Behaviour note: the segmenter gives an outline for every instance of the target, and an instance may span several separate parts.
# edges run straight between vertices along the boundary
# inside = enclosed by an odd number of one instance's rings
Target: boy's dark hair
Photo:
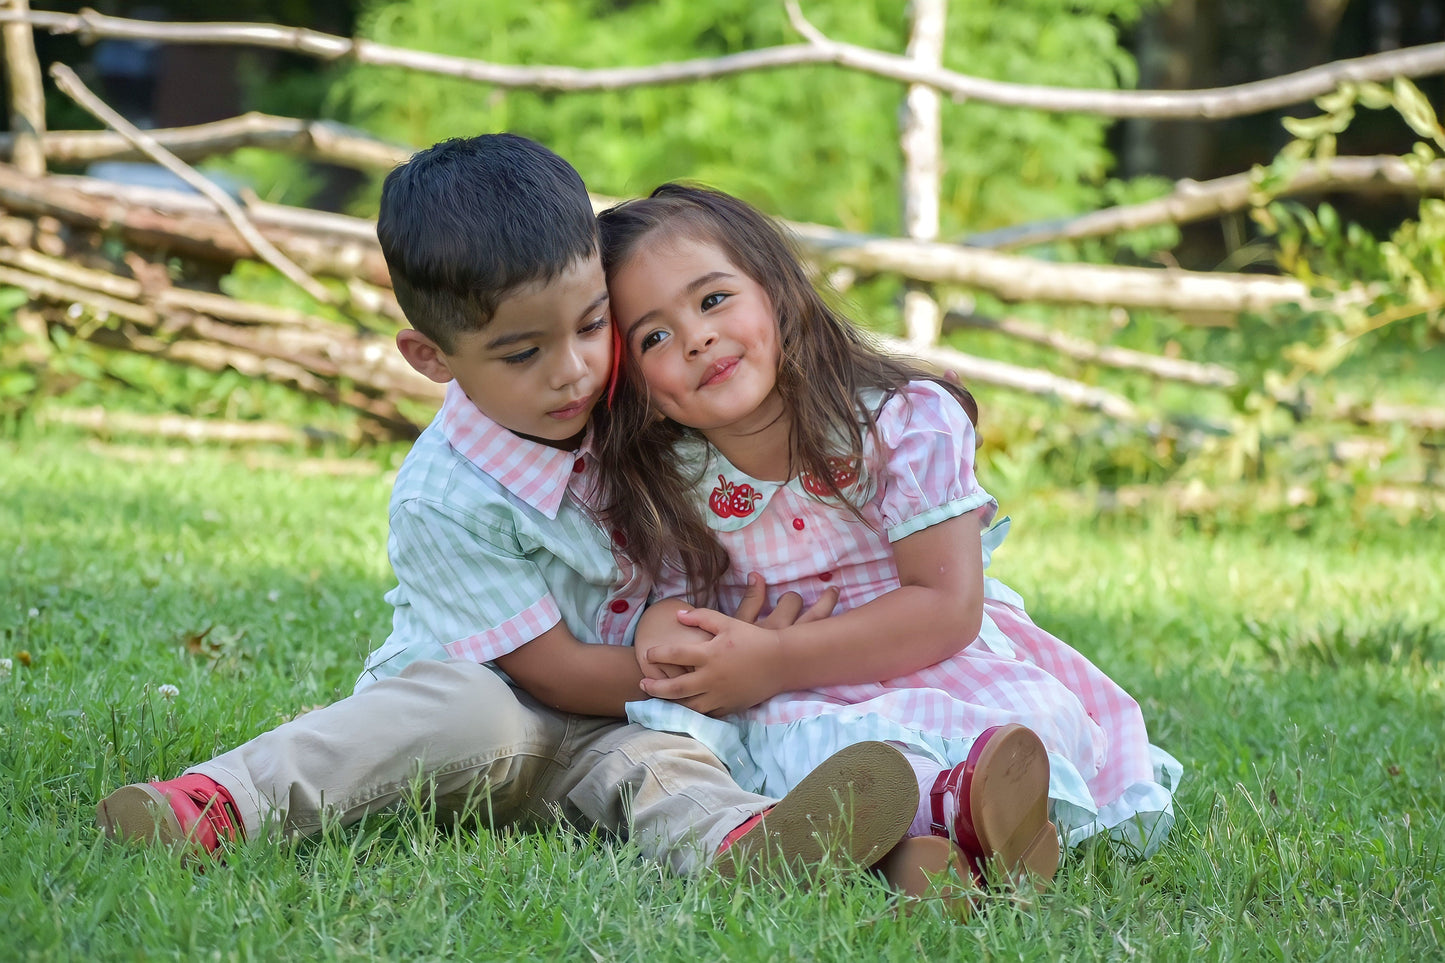
[[[584,182],[571,164],[538,143],[513,134],[499,133],[444,141],[419,152],[387,175],[382,188],[377,232],[398,301],[412,326],[446,352],[454,351],[456,334],[483,329],[503,300],[527,284],[552,282],[576,262],[597,252],[596,222]]]

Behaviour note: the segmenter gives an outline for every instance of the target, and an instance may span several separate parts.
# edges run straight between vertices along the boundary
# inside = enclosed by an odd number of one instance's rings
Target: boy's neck
[[[580,449],[586,436],[586,429],[569,438],[558,440],[542,438],[528,435],[508,429],[515,436],[530,442],[564,451],[574,452]]]

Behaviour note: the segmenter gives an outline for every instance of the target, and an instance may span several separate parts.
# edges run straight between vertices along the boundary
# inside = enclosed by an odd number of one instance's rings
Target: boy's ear
[[[434,382],[444,384],[453,379],[445,354],[432,340],[417,330],[408,328],[399,331],[396,337],[397,348],[408,363],[418,372]]]

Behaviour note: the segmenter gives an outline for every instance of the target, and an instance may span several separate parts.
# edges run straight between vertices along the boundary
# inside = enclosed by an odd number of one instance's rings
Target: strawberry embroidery
[[[740,517],[750,515],[755,510],[756,504],[762,497],[762,493],[756,490],[748,483],[734,483],[727,481],[723,475],[718,475],[720,485],[714,489],[709,498],[709,506],[713,512],[721,518]]]
[[[838,457],[827,457],[827,465],[837,490],[842,491],[856,483],[859,476],[857,460]],[[811,494],[819,496],[827,496],[833,494],[822,481],[806,471],[800,477],[802,487]]]

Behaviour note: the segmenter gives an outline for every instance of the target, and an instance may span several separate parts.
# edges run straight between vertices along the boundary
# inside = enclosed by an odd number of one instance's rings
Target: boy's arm
[[[693,670],[693,665],[680,665],[654,659],[651,653],[657,647],[689,642],[705,644],[713,639],[713,633],[681,623],[677,614],[693,609],[685,599],[669,597],[650,604],[639,620],[635,632],[634,647],[642,674],[649,679],[672,678]],[[750,572],[744,595],[732,618],[767,628],[780,629],[826,618],[831,615],[838,601],[839,593],[836,587],[827,588],[813,604],[805,609],[802,597],[796,592],[785,592],[766,615],[767,587],[761,575]]]
[[[606,644],[580,643],[561,622],[535,639],[493,660],[514,682],[538,700],[555,709],[580,714],[608,716],[625,716],[625,702],[650,698],[640,687],[646,655],[644,649]],[[797,593],[789,593],[757,624],[775,629],[825,617],[836,603],[837,593],[831,590],[805,612]],[[734,618],[750,624],[759,619],[766,597],[766,588],[760,577],[753,577]],[[675,621],[676,600],[664,600],[661,613],[669,618],[650,620],[666,635],[669,628],[709,639],[706,633],[680,625]],[[646,647],[648,616],[645,612],[638,626],[637,643]]]
[[[562,621],[532,641],[493,660],[518,686],[543,703],[557,710],[579,714],[618,717],[625,715],[624,702],[649,698],[639,685],[642,674],[633,650],[626,646],[584,643],[575,638]]]

